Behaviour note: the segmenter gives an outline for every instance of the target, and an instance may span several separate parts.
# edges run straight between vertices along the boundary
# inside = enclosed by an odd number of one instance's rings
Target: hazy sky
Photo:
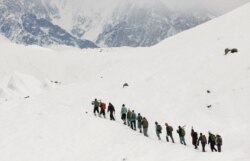
[[[161,0],[161,1],[166,3],[167,4],[183,9],[196,7],[197,8],[201,8],[206,7],[209,9],[211,8],[221,12],[226,12],[238,7],[248,2],[250,2],[250,0]]]
[[[87,5],[89,9],[90,8],[98,8],[98,6],[101,6],[101,8],[112,8],[112,6],[118,6],[116,5],[123,2],[140,3],[152,3],[155,1],[159,1],[163,2],[169,7],[173,9],[178,9],[182,10],[191,9],[201,9],[201,10],[205,8],[209,10],[213,10],[217,12],[224,13],[234,9],[248,2],[250,2],[250,0],[47,0],[53,2],[53,1],[56,2],[56,1],[60,3],[67,2],[72,5],[73,5],[74,9],[77,6],[81,8],[81,6],[83,6],[85,10]]]

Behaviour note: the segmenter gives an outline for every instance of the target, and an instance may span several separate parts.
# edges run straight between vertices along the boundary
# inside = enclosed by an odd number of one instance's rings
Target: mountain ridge
[[[114,47],[129,46],[133,47],[144,46],[151,46],[156,44],[166,38],[182,31],[188,29],[212,19],[215,15],[207,11],[201,12],[189,12],[182,13],[179,11],[174,11],[164,4],[160,0],[148,1],[147,2],[141,1],[136,2],[130,1],[118,1],[106,9],[104,2],[98,4],[80,3],[83,5],[75,5],[77,1],[72,1],[66,0],[62,1],[36,0],[35,1],[29,0],[0,0],[0,9],[3,14],[0,18],[1,25],[0,30],[5,36],[15,42],[27,44],[27,40],[21,40],[29,35],[39,46],[47,45],[46,41],[50,44],[60,44],[77,46],[81,48],[86,47],[83,45],[79,45],[79,41],[83,44],[84,40],[89,40],[100,46],[103,47]],[[46,20],[49,28],[52,30],[57,26],[64,30],[65,35],[71,35],[64,41],[62,38],[60,41],[54,40],[53,36],[46,33],[36,38],[37,35],[30,36],[29,31],[25,31],[22,27],[21,17],[24,15],[35,15],[37,19],[37,23],[41,19]],[[95,45],[89,45],[89,41],[86,46],[93,47]],[[84,4],[88,4],[91,6],[84,6]],[[69,38],[72,41],[69,43]],[[19,38],[16,37],[20,34]],[[123,2],[120,4],[117,2]]]
[[[2,13],[0,16],[0,31],[9,39],[14,42],[27,45],[32,45],[34,44],[42,46],[57,45],[64,45],[73,46],[81,48],[91,48],[98,47],[90,41],[86,40],[82,40],[73,36],[73,35],[69,33],[65,30],[58,26],[53,24],[51,21],[51,16],[54,11],[52,9],[48,11],[47,6],[43,6],[42,1],[38,0],[34,1],[24,0],[20,1],[12,0],[2,0],[2,3],[0,3],[0,9]],[[33,5],[34,2],[39,4]]]

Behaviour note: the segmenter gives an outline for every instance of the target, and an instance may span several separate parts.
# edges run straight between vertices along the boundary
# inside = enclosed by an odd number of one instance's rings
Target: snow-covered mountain
[[[81,48],[89,48],[98,47],[92,42],[87,40],[83,40],[75,37],[67,31],[56,25],[51,22],[51,17],[56,16],[56,8],[52,8],[48,3],[41,3],[44,1],[38,0],[0,0],[0,32],[4,34],[8,38],[14,42],[29,45],[34,44],[42,46],[55,45],[60,45],[75,46]]]
[[[61,44],[73,46],[78,46],[82,48],[87,47],[95,47],[95,45],[88,40],[94,42],[100,46],[114,47],[127,46],[137,47],[138,46],[151,46],[166,38],[182,31],[193,27],[207,21],[216,16],[216,14],[207,11],[189,10],[185,11],[175,10],[159,0],[144,1],[120,0],[115,1],[111,0],[96,1],[90,2],[75,0],[52,0],[1,0],[0,3],[0,31],[8,38],[18,43],[29,44],[36,44],[44,46],[52,44]]]
[[[7,43],[0,43],[0,130],[0,160],[15,161],[25,161],[29,160],[44,161],[66,161],[70,160],[83,161],[163,161],[170,160],[181,161],[185,160],[204,161],[249,161],[250,140],[248,138],[250,131],[249,102],[250,88],[250,48],[249,44],[250,32],[250,3],[226,15],[167,39],[154,47],[146,48],[128,48],[86,49],[82,50],[70,49],[57,51],[36,46],[25,46]],[[123,103],[129,108],[139,112],[149,120],[149,138],[144,137],[137,131],[133,131],[121,123],[119,114],[120,108]],[[208,131],[222,136],[223,140],[222,153],[212,153],[207,144],[206,153],[202,153],[200,148],[195,150],[191,142],[190,131],[192,126],[199,132],[207,135]],[[112,102],[116,108],[116,122],[96,117],[92,113],[93,108],[91,102],[95,97],[107,103]],[[167,122],[174,127],[174,134],[175,144],[165,142],[165,129],[161,135],[162,140],[158,141],[155,132],[154,122],[157,121],[162,125]],[[186,125],[186,136],[187,146],[180,145],[176,129],[180,125]],[[45,88],[42,84],[44,79],[62,82],[54,88]],[[224,54],[225,48],[238,48],[238,53]],[[129,88],[121,88],[124,82],[129,84]],[[30,98],[23,98],[29,93]]]
[[[97,43],[98,45],[111,47],[130,46],[134,47],[141,46],[151,46],[170,36],[174,35],[182,31],[193,27],[209,20],[217,15],[210,12],[198,10],[189,10],[185,11],[175,10],[168,6],[160,0],[147,0],[143,1],[139,0],[138,1],[126,0],[128,1],[120,0],[115,1],[111,0],[105,0],[100,4],[94,0],[95,5],[91,6],[88,2],[88,7],[87,9],[83,2],[77,0],[69,1],[65,0],[64,3],[58,3],[53,6],[57,6],[60,16],[54,21],[58,24],[68,29],[71,33],[80,38],[84,38],[89,39]],[[76,2],[83,5],[74,10]],[[112,4],[111,6],[107,6],[106,4]]]
[[[141,6],[135,5],[132,3],[125,4],[115,10],[112,17],[113,21],[104,25],[102,32],[98,36],[96,43],[101,45],[102,44],[113,47],[126,46],[130,46],[134,47],[141,46],[151,46],[156,44],[162,40],[166,38],[193,27],[209,20],[210,20],[211,13],[194,12],[186,12],[174,11],[170,9],[165,5],[159,1],[155,3]]]

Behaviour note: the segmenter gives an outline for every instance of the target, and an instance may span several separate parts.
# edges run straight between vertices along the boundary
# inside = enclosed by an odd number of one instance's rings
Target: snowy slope
[[[45,161],[83,160],[90,161],[95,160],[108,161],[113,160],[150,161],[154,160],[161,161],[168,159],[180,161],[184,160],[227,161],[249,161],[250,156],[248,152],[250,145],[248,134],[250,130],[248,113],[250,104],[248,97],[250,93],[249,83],[250,79],[249,39],[250,35],[250,4],[247,5],[219,18],[166,40],[152,48],[132,48],[81,50],[65,49],[55,51],[34,46],[28,47],[10,44],[0,44],[1,51],[0,68],[0,82],[4,76],[14,71],[34,76],[41,81],[45,79],[63,82],[58,87],[46,90],[39,95],[35,95],[28,99],[14,98],[10,101],[0,101],[1,134],[0,151],[1,151],[0,160],[17,161],[38,160]],[[128,107],[148,118],[150,122],[149,138],[145,138],[138,133],[123,126],[120,121],[115,122],[93,117],[92,112],[92,107],[90,103],[95,98],[99,98],[106,102],[112,101],[116,108],[116,116],[119,121],[119,113],[121,104],[125,103]],[[203,153],[199,150],[195,151],[191,145],[190,133],[191,125],[199,132],[207,133],[209,131],[221,134],[224,140],[223,153],[211,153],[207,146],[207,153]],[[154,131],[154,120],[162,124],[166,122],[174,126],[175,130],[178,125],[186,125],[188,147],[180,146],[176,132],[174,134],[176,144],[165,142],[163,133],[161,142],[157,140]],[[239,49],[239,53],[224,55],[224,51],[227,47],[231,48],[235,47]],[[123,90],[122,85],[127,82],[129,86]],[[213,105],[209,110],[207,105]],[[210,95],[205,91],[210,90]]]

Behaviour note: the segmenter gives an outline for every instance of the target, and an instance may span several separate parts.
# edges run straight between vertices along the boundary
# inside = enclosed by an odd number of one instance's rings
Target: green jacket
[[[127,114],[127,109],[124,105],[121,110],[121,114]]]
[[[92,103],[94,106],[95,107],[99,107],[99,102],[97,101],[93,101]]]
[[[132,111],[131,117],[131,121],[136,121],[136,114],[133,112]]]
[[[127,115],[127,119],[131,120],[132,116],[132,112],[129,110],[128,109]]]

